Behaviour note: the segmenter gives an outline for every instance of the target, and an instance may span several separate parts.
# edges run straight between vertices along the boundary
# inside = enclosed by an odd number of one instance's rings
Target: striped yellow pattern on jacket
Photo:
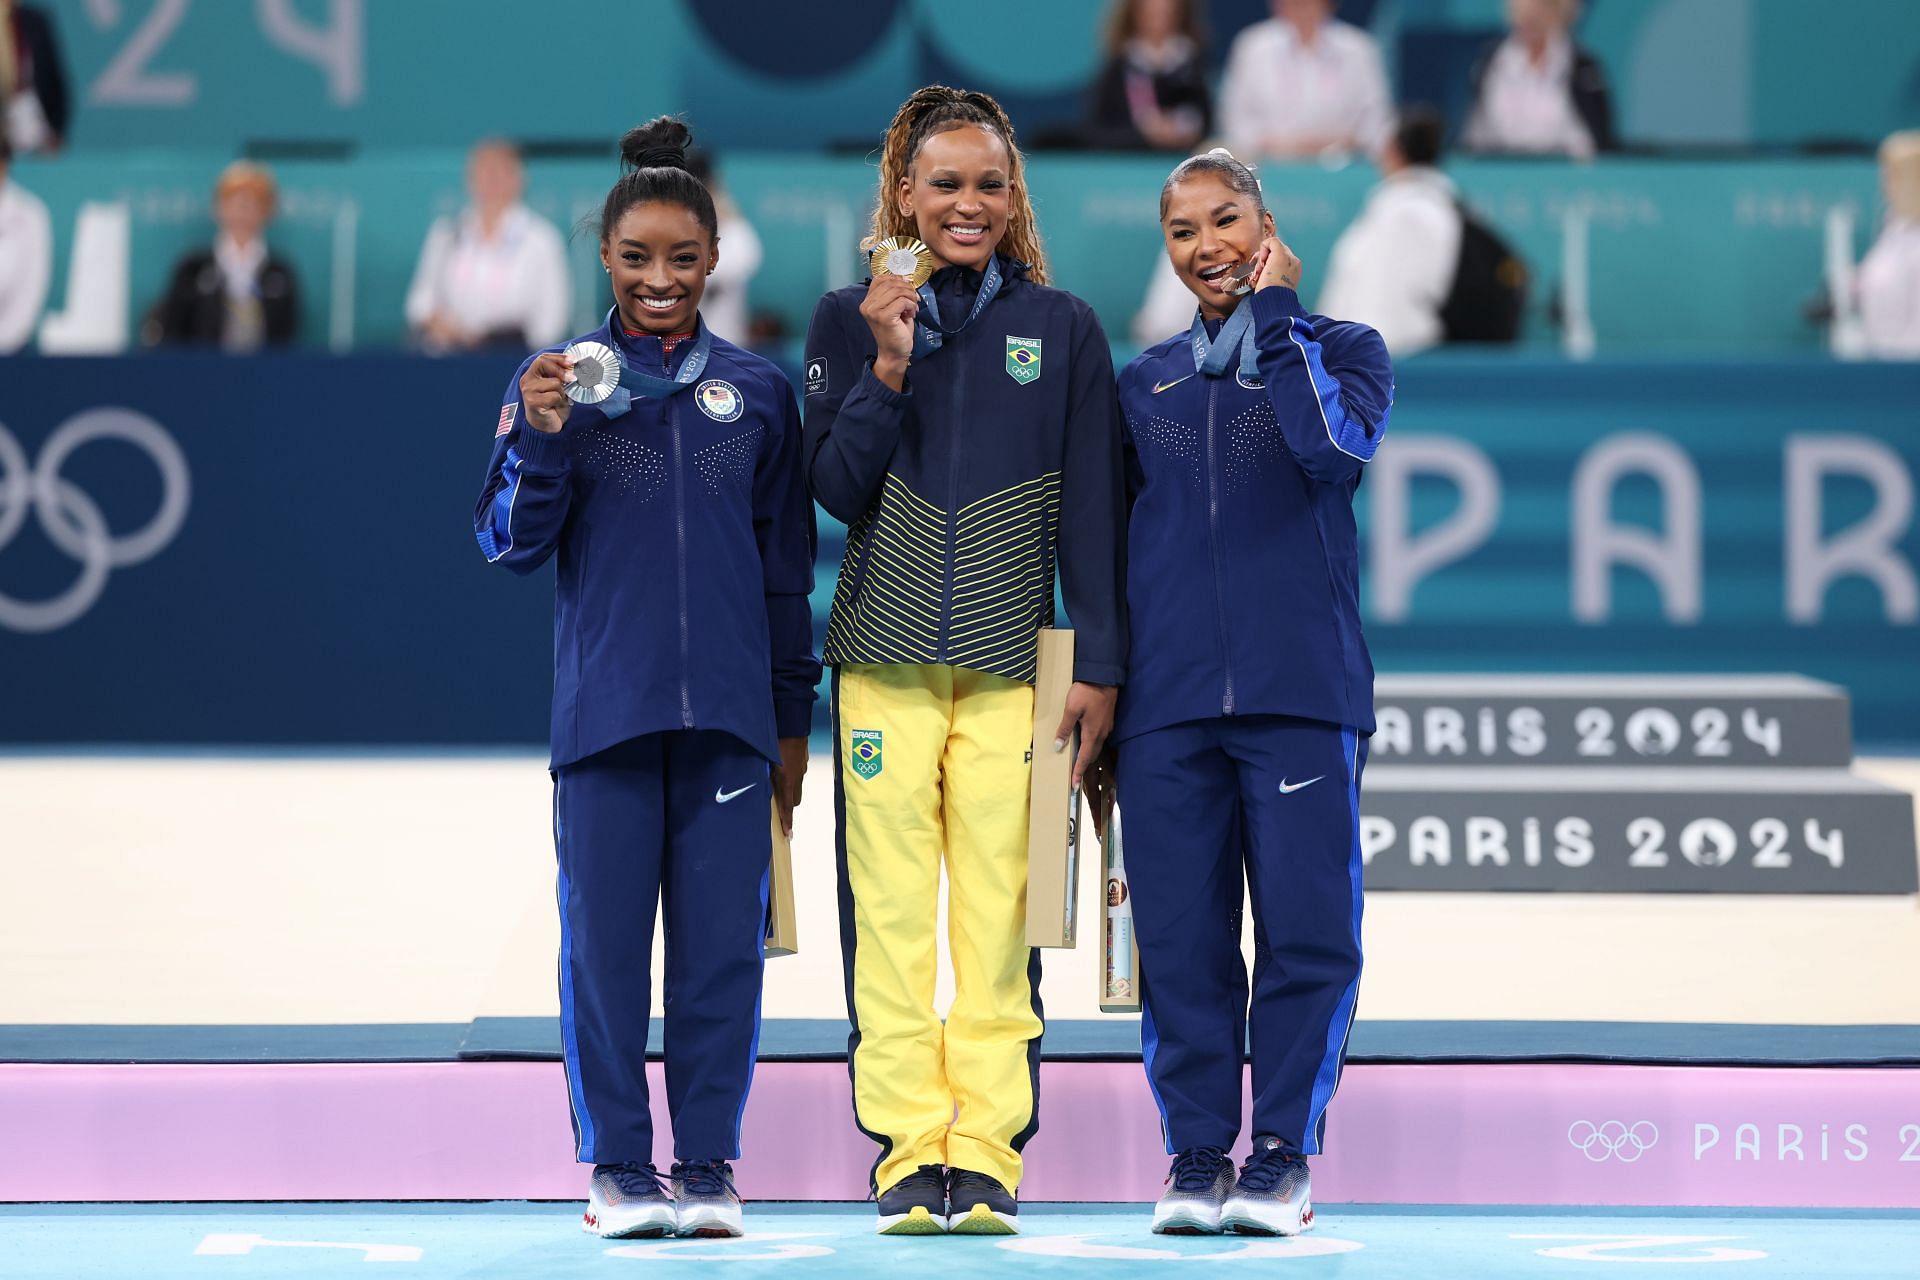
[[[1054,621],[1055,546],[1059,520],[1061,473],[1055,470],[980,499],[951,514],[929,502],[889,473],[878,501],[850,527],[830,615],[824,658],[829,665],[856,663],[951,664],[1030,683],[1034,679],[1036,631]]]

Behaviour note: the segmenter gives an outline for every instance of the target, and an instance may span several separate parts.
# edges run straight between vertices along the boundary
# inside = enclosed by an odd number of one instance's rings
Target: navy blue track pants
[[[664,1035],[665,1078],[677,1160],[738,1159],[740,1124],[757,1054],[771,840],[769,764],[765,757],[727,733],[688,729],[641,736],[564,767],[555,774],[554,814],[561,934],[559,969],[563,1050],[579,1160],[588,1163],[652,1163],[653,1134],[645,1067],[652,987],[651,958],[656,905],[661,905],[665,932]]]
[[[1361,859],[1358,840],[1359,788],[1367,753],[1367,739],[1340,725],[1282,715],[1199,720],[1141,734],[1119,743],[1117,782],[1141,971],[1143,1055],[1170,1154],[1196,1147],[1233,1148],[1241,1129],[1243,1049],[1251,1023],[1253,1135],[1277,1137],[1289,1148],[1310,1156],[1323,1150],[1325,1112],[1340,1077],[1361,972]],[[1251,991],[1240,947],[1243,878],[1254,915],[1255,953]]]

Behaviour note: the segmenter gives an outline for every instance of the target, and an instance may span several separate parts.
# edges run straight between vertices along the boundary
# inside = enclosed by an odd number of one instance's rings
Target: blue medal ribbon
[[[915,341],[911,358],[918,360],[940,349],[946,338],[960,332],[976,319],[1002,288],[1004,279],[996,254],[989,258],[977,296],[967,317],[959,326],[949,329],[940,324],[938,304],[931,280],[921,286],[917,292],[922,303],[915,325]]]
[[[1197,311],[1193,321],[1190,336],[1196,371],[1208,377],[1218,377],[1225,374],[1231,354],[1238,350],[1238,374],[1242,382],[1258,385],[1260,380],[1251,303],[1242,298],[1241,303],[1225,321],[1216,339],[1209,339],[1203,315]]]
[[[697,334],[693,346],[672,378],[664,378],[636,370],[628,361],[619,335],[614,330],[618,307],[610,310],[607,320],[605,344],[616,353],[621,365],[621,380],[605,401],[595,406],[610,420],[629,412],[634,395],[648,399],[664,399],[684,390],[699,378],[710,358],[712,335],[703,320],[697,320]]]

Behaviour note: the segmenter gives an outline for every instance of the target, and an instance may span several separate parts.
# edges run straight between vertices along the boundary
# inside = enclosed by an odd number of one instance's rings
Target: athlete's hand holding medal
[[[1264,238],[1251,266],[1252,292],[1274,285],[1297,289],[1302,276],[1302,264],[1287,245],[1275,235]]]
[[[877,350],[873,371],[880,380],[896,391],[904,389],[905,371],[911,359],[920,304],[918,290],[932,274],[934,264],[931,251],[918,239],[895,237],[876,244],[870,253],[871,282],[860,312],[874,334]]]
[[[574,401],[569,390],[573,377],[573,363],[567,353],[546,352],[537,356],[521,376],[520,388],[529,424],[536,430],[549,434],[558,434],[563,428]]]

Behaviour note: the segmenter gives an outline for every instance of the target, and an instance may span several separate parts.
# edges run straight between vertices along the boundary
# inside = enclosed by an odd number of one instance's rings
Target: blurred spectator
[[[0,128],[0,354],[16,352],[28,344],[40,319],[50,283],[53,249],[50,219],[44,203],[10,179],[11,151],[6,131]]]
[[[466,176],[471,205],[458,215],[438,218],[428,233],[404,306],[408,322],[427,352],[442,353],[497,345],[523,351],[552,345],[567,336],[571,306],[571,289],[564,242],[558,229],[523,206],[525,175],[519,151],[508,142],[489,138],[470,151]]]
[[[1207,81],[1206,38],[1197,0],[1114,0],[1108,20],[1104,67],[1094,88],[1090,109],[1088,140],[1092,146],[1108,149],[1149,149],[1190,151],[1211,129],[1212,107]]]
[[[143,339],[150,344],[215,345],[232,352],[251,352],[264,345],[283,346],[292,342],[298,327],[297,283],[290,265],[270,253],[263,234],[276,209],[277,190],[270,171],[257,163],[238,161],[224,169],[216,184],[215,217],[219,230],[213,247],[186,255],[176,266],[167,291],[143,325]]]
[[[1585,158],[1616,148],[1609,94],[1601,66],[1590,53],[1572,41],[1570,31],[1579,13],[1579,0],[1507,0],[1510,35],[1494,47],[1474,70],[1473,108],[1462,144],[1469,151],[1548,154]]]
[[[67,132],[69,113],[67,84],[51,17],[39,6],[0,0],[0,101],[5,107],[5,124],[15,152],[55,154],[61,149]]]
[[[718,264],[710,275],[701,306],[701,317],[713,334],[737,344],[749,345],[760,341],[752,331],[747,288],[763,262],[763,249],[759,236],[723,187],[711,153],[698,149],[689,155],[690,172],[705,185],[715,200],[718,241]]]
[[[1890,135],[1880,149],[1882,184],[1888,210],[1885,225],[1860,267],[1856,279],[1867,353],[1884,359],[1920,359],[1920,129]]]
[[[1130,335],[1135,343],[1143,347],[1152,346],[1190,327],[1196,309],[1194,295],[1174,270],[1164,245],[1156,251],[1147,293],[1130,324]]]
[[[1371,36],[1352,25],[1333,20],[1334,0],[1271,0],[1274,17],[1247,28],[1234,40],[1222,84],[1218,119],[1229,146],[1245,160],[1256,156],[1297,157],[1332,152],[1375,151],[1392,127],[1392,105],[1381,55]]]
[[[1442,316],[1459,265],[1463,221],[1454,185],[1438,167],[1444,128],[1441,118],[1429,109],[1409,108],[1376,159],[1383,180],[1374,188],[1358,216],[1336,241],[1316,310],[1367,324],[1379,331],[1392,356],[1400,358],[1442,343],[1446,336]]]

